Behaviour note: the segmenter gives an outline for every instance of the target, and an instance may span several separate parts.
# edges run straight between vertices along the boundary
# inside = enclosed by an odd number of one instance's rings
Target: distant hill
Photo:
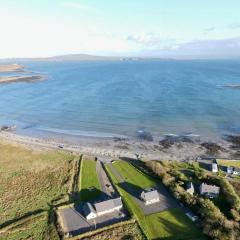
[[[4,60],[11,61],[52,61],[120,61],[135,60],[139,60],[143,58],[135,57],[121,57],[103,56],[99,56],[84,54],[69,54],[67,55],[62,55],[50,57],[42,58],[16,58],[2,59],[2,61],[6,61]]]
[[[123,58],[119,57],[102,56],[89,55],[87,54],[70,54],[68,55],[63,55],[51,57],[50,59],[55,60],[64,60],[64,61],[68,60],[72,61],[77,60],[82,60],[86,61],[93,60],[93,61],[98,60],[120,60]]]

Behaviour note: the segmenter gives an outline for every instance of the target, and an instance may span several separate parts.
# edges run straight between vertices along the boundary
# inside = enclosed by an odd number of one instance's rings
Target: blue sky
[[[84,53],[102,55],[154,56],[167,57],[211,57],[240,56],[240,0],[203,0],[199,1],[189,0],[90,0],[43,0],[39,1],[27,0],[0,0],[0,27],[1,31],[0,46],[0,58],[11,57],[39,57],[78,53]]]

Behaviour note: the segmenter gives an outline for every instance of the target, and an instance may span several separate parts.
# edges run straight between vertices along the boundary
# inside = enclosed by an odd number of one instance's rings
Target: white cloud
[[[199,40],[191,41],[183,43],[175,44],[175,48],[169,49],[158,49],[142,51],[144,52],[142,54],[150,56],[174,57],[178,57],[181,58],[185,57],[194,58],[204,58],[233,57],[240,57],[240,37],[235,37],[237,38],[219,39]]]
[[[0,27],[1,31],[0,46],[0,58],[13,57],[41,57],[65,54],[82,53],[112,55],[137,55],[141,52],[151,55],[179,55],[187,53],[190,54],[240,54],[240,38],[234,38],[222,39],[222,36],[218,37],[207,35],[212,39],[207,40],[179,39],[179,37],[174,38],[172,34],[165,33],[165,35],[154,32],[130,32],[115,30],[104,24],[102,22],[76,21],[60,19],[42,18],[37,18],[37,16],[31,16],[16,14],[9,14],[0,8]]]
[[[160,35],[153,33],[145,33],[141,34],[131,34],[127,36],[127,40],[133,42],[141,47],[142,47],[146,49],[173,49],[182,41],[171,38],[163,37],[160,36]]]

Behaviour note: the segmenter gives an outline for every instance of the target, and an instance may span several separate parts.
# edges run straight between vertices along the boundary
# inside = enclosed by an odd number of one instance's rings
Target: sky
[[[27,57],[46,57],[69,54],[85,54],[119,56],[175,57],[191,57],[195,58],[202,57],[240,57],[240,0],[234,0],[133,0],[43,0],[39,1],[29,0],[0,0],[0,58]]]

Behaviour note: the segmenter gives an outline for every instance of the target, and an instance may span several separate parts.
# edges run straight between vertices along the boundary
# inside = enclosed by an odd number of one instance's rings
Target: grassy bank
[[[0,153],[1,151],[0,163],[0,230],[12,225],[22,222],[21,226],[14,228],[14,231],[8,231],[8,234],[4,233],[0,233],[0,237],[3,239],[25,239],[25,238],[40,239],[39,237],[34,237],[47,232],[47,228],[52,224],[48,223],[48,217],[42,217],[39,221],[34,223],[28,220],[32,218],[37,214],[42,213],[47,213],[51,207],[51,203],[55,200],[61,198],[68,191],[69,173],[71,169],[71,163],[74,156],[58,151],[49,151],[41,152],[31,151],[20,147],[7,144],[0,142]]]

